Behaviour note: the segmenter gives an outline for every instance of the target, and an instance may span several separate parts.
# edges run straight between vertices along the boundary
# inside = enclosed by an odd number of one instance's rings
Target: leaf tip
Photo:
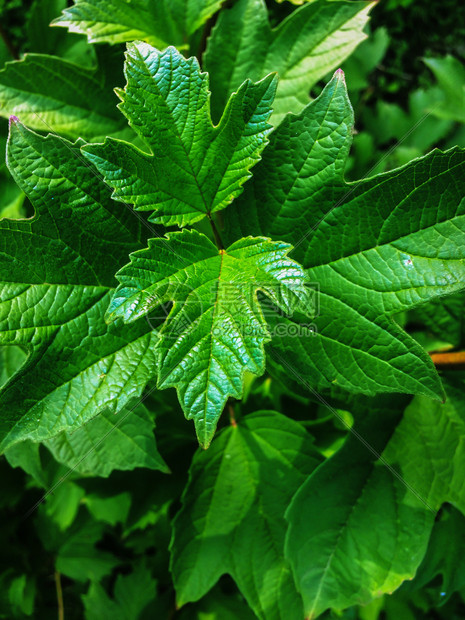
[[[14,115],[11,115],[9,118],[9,127],[11,128],[12,125],[15,125],[20,122],[18,117]]]
[[[346,84],[344,71],[340,68],[338,68],[335,72],[333,76],[333,78],[337,78],[338,80],[342,80],[344,84]]]

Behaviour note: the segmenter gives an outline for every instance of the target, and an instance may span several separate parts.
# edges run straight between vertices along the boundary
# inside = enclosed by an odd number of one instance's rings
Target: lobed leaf
[[[289,116],[271,136],[270,143],[243,194],[227,213],[226,228],[235,238],[246,225],[249,233],[277,237],[294,245],[293,256],[308,268],[308,277],[318,290],[319,314],[309,325],[299,317],[271,319],[271,328],[277,321],[288,325],[273,342],[270,354],[286,361],[298,378],[318,388],[327,388],[334,382],[349,390],[370,394],[393,391],[442,396],[441,386],[432,362],[420,346],[393,322],[392,315],[419,305],[431,299],[463,289],[464,269],[465,186],[463,182],[465,150],[453,149],[445,153],[436,151],[401,168],[350,184],[343,182],[343,171],[351,141],[353,119],[342,72],[337,72],[322,94],[298,116]]]
[[[197,452],[191,465],[189,481],[183,496],[183,506],[175,518],[171,548],[171,567],[179,606],[199,599],[212,588],[222,574],[228,573],[232,576],[258,618],[270,620],[299,620],[303,617],[301,600],[296,591],[283,552],[285,529],[284,512],[293,494],[303,479],[314,469],[321,459],[312,444],[312,439],[299,424],[275,412],[262,411],[247,416],[225,430],[215,439],[208,453]]]
[[[75,0],[74,5],[64,10],[62,15],[53,21],[53,25],[67,27],[70,31],[86,35],[91,43],[122,43],[139,39],[160,48],[172,45],[182,49],[187,47],[190,36],[204,24],[221,6],[223,0],[130,0]]]
[[[128,44],[125,67],[127,83],[124,91],[118,92],[122,102],[119,106],[132,126],[153,153],[147,154],[127,143],[109,138],[101,145],[87,145],[82,149],[85,156],[95,165],[106,181],[114,190],[113,197],[117,200],[131,202],[137,210],[156,211],[148,218],[155,223],[184,226],[195,222],[214,212],[224,208],[242,191],[242,186],[251,175],[249,170],[259,159],[271,128],[267,123],[276,86],[276,77],[270,75],[256,85],[247,80],[230,99],[219,125],[213,128],[209,112],[208,78],[200,69],[196,58],[185,59],[174,47],[161,52],[144,43]]]
[[[106,407],[114,413],[140,394],[155,370],[154,346],[157,339],[147,323],[130,326],[107,326],[103,318],[115,284],[114,271],[125,262],[128,253],[140,247],[144,238],[140,223],[128,209],[112,202],[106,186],[95,182],[95,176],[80,156],[79,146],[53,136],[42,138],[12,119],[8,147],[8,165],[16,181],[35,205],[36,213],[32,219],[0,220],[0,278],[2,291],[0,309],[0,339],[2,343],[20,345],[27,348],[29,356],[22,368],[3,388],[0,400],[5,415],[0,424],[1,449],[27,438],[39,441],[52,437],[64,430],[69,432],[78,428]]]
[[[127,131],[115,108],[116,100],[112,91],[104,87],[103,82],[95,72],[54,56],[38,54],[26,54],[22,60],[8,63],[0,73],[0,115],[7,118],[11,115],[17,115],[26,125],[43,132],[53,131],[73,139],[80,137],[87,139],[97,139],[109,135],[126,135]]]
[[[257,295],[258,289],[284,311],[290,311],[294,305],[307,297],[304,273],[299,265],[286,257],[291,246],[263,238],[245,238],[221,251],[204,235],[196,231],[185,231],[167,234],[165,239],[150,239],[148,248],[131,255],[131,262],[116,274],[120,284],[113,297],[106,317],[110,321],[120,318],[129,323],[170,302],[174,304],[159,332],[158,357],[158,388],[176,387],[181,404],[188,419],[194,419],[200,444],[206,448],[212,439],[218,419],[229,396],[240,398],[243,390],[243,374],[246,369],[257,375],[263,374],[265,367],[264,343],[271,339]]]
[[[290,523],[286,543],[286,555],[291,563],[298,588],[304,599],[305,613],[312,619],[329,607],[340,610],[354,604],[364,604],[386,592],[391,593],[406,579],[412,579],[426,551],[436,512],[447,501],[465,513],[465,492],[462,473],[465,465],[465,453],[462,440],[465,433],[465,412],[463,398],[463,381],[447,382],[448,402],[440,404],[422,396],[415,398],[396,428],[396,407],[394,402],[391,413],[375,411],[360,425],[355,427],[360,436],[350,435],[342,449],[322,465],[302,486],[294,497],[286,517]],[[367,443],[376,451],[382,452],[382,461],[366,447]]]
[[[362,1],[316,0],[294,11],[273,30],[270,25],[265,0],[238,0],[230,9],[222,11],[208,43],[204,59],[205,67],[210,75],[212,90],[212,117],[218,120],[230,95],[246,79],[259,80],[272,71],[278,72],[279,80],[272,118],[273,125],[277,126],[288,112],[298,113],[309,101],[309,90],[330,71],[336,68],[366,37],[363,30],[368,20],[368,14],[374,3]]]

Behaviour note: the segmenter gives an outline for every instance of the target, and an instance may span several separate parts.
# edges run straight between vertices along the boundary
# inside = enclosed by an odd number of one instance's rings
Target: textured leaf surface
[[[169,470],[158,452],[153,432],[154,423],[147,410],[142,404],[133,409],[123,409],[116,414],[104,411],[73,433],[64,432],[44,442],[57,461],[81,474],[106,477],[114,470],[130,470],[141,467],[164,471],[168,474]]]
[[[289,245],[263,238],[245,238],[221,251],[204,235],[196,231],[184,231],[176,233],[168,233],[165,239],[150,239],[148,249],[131,254],[131,263],[119,271],[116,276],[120,283],[108,310],[108,321],[122,318],[126,322],[132,322],[164,304],[175,302],[160,332],[161,338],[158,348],[158,384],[159,388],[176,387],[182,407],[188,419],[194,419],[200,444],[206,448],[212,439],[218,419],[229,396],[240,398],[243,390],[243,374],[246,369],[257,375],[263,374],[265,367],[264,343],[271,339],[257,296],[258,289],[284,311],[290,312],[295,303],[301,303],[307,296],[304,273],[300,265],[288,258]]]
[[[259,80],[272,71],[276,71],[280,79],[273,109],[272,123],[277,126],[287,112],[298,112],[309,102],[309,92],[313,85],[341,63],[366,36],[363,32],[372,3],[318,0],[298,9],[274,29],[269,25],[267,8],[264,0],[238,0],[232,8],[222,12],[209,40],[205,58],[205,68],[209,72],[212,86],[212,115],[215,120],[219,118],[229,96],[246,79]]]
[[[319,287],[319,316],[313,320],[311,332],[300,329],[301,338],[282,336],[274,339],[273,346],[302,379],[319,388],[324,388],[335,382],[350,390],[368,393],[395,391],[441,395],[440,383],[431,361],[420,346],[395,325],[390,316],[439,296],[463,289],[465,274],[465,182],[465,152],[457,148],[444,153],[436,151],[401,168],[352,184],[344,184],[342,175],[351,140],[352,114],[341,72],[337,72],[322,94],[297,117],[289,116],[272,135],[267,149],[244,193],[227,213],[226,231],[231,230],[234,237],[241,234],[241,224],[251,234],[263,234],[282,239],[294,245],[293,256],[308,268],[309,280]]]
[[[29,356],[25,364],[3,389],[0,399],[3,415],[0,425],[1,448],[27,438],[39,441],[53,436],[64,430],[75,430],[106,407],[114,413],[139,394],[155,371],[154,346],[157,339],[145,321],[133,326],[106,326],[103,317],[116,283],[113,274],[130,252],[140,247],[141,226],[130,210],[111,201],[107,188],[96,181],[93,173],[80,157],[78,147],[53,136],[42,138],[13,120],[8,148],[8,164],[15,179],[36,207],[35,217],[27,220],[4,220],[0,221],[1,235],[0,279],[1,283],[0,336],[2,344],[18,344],[28,348]]]
[[[162,53],[147,44],[141,42],[128,45],[125,67],[127,82],[125,90],[119,93],[122,101],[119,107],[152,152],[148,154],[124,142],[108,138],[103,145],[89,145],[83,148],[85,156],[94,164],[110,186],[114,188],[113,198],[134,204],[138,210],[156,210],[150,219],[156,223],[185,225],[194,223],[209,214],[224,208],[242,191],[242,185],[250,176],[249,170],[259,159],[271,127],[267,123],[276,86],[276,76],[269,76],[256,85],[247,80],[229,101],[220,124],[214,128],[209,117],[208,75],[201,73],[196,58],[185,59],[174,47]]]
[[[97,139],[109,135],[123,134],[125,127],[115,105],[117,100],[111,88],[105,88],[100,78],[90,70],[53,56],[37,54],[27,54],[23,60],[8,63],[3,71],[0,71],[0,115],[4,117],[15,115],[26,125],[43,132],[53,131],[74,139],[81,137],[87,139]]]
[[[74,5],[64,10],[62,16],[53,21],[54,25],[68,27],[70,31],[87,35],[90,42],[99,43],[120,43],[140,39],[160,48],[173,45],[181,49],[187,47],[189,37],[209,19],[221,6],[223,0],[130,0],[75,0]]]
[[[350,435],[344,447],[332,458],[326,462],[304,483],[295,496],[286,516],[290,523],[285,552],[292,564],[295,578],[304,600],[306,614],[312,619],[329,607],[340,609],[356,604],[363,604],[385,592],[392,592],[406,579],[412,579],[425,553],[436,512],[445,501],[465,512],[465,487],[463,481],[463,470],[465,466],[465,411],[463,397],[463,381],[447,387],[448,401],[443,405],[422,397],[415,398],[384,449],[383,458],[401,475],[399,479],[363,445],[358,437]],[[381,453],[393,427],[386,412],[374,411],[367,422],[358,428],[360,436]]]
[[[179,605],[200,599],[225,572],[231,574],[245,598],[258,617],[270,620],[299,620],[303,617],[301,600],[296,591],[283,552],[285,529],[284,512],[292,496],[305,476],[313,470],[321,458],[313,446],[311,438],[297,423],[277,413],[262,411],[242,418],[235,427],[230,427],[219,435],[208,452],[197,452],[192,463],[189,482],[183,497],[183,507],[176,517],[171,547],[172,557],[171,564]]]

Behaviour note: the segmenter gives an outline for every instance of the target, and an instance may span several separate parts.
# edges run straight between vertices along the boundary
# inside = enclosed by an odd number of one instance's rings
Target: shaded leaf
[[[70,433],[64,432],[44,442],[57,461],[81,474],[106,477],[114,470],[131,470],[141,466],[162,471],[168,473],[169,469],[158,452],[153,432],[154,422],[147,410],[142,404],[132,409],[124,408],[116,414],[104,411],[74,432]]]
[[[84,603],[86,620],[137,620],[145,608],[156,596],[156,581],[152,578],[149,570],[142,565],[138,565],[131,574],[117,576],[114,592],[114,598],[110,598],[101,585],[95,582],[91,584],[87,593],[81,597]]]
[[[382,593],[395,591],[404,580],[413,578],[425,554],[436,512],[444,502],[449,502],[465,513],[465,492],[462,475],[465,465],[465,404],[463,400],[463,380],[447,386],[448,402],[440,404],[421,396],[414,399],[390,438],[398,415],[394,402],[391,413],[375,411],[356,429],[361,436],[350,435],[342,449],[322,465],[302,486],[294,497],[286,517],[290,521],[286,545],[286,555],[291,563],[298,588],[303,596],[306,614],[312,619],[328,608],[343,609],[354,604],[365,604]],[[383,462],[377,459],[365,442],[382,454]]]
[[[312,444],[312,439],[299,424],[275,412],[261,411],[240,419],[237,425],[224,430],[215,440],[208,452],[197,452],[192,463],[189,482],[183,497],[183,507],[174,520],[174,531],[171,545],[172,559],[171,568],[177,593],[178,605],[200,599],[225,572],[231,574],[248,603],[259,618],[273,619],[302,620],[302,606],[283,555],[283,547],[285,531],[284,512],[293,494],[305,476],[311,472],[321,459]]]

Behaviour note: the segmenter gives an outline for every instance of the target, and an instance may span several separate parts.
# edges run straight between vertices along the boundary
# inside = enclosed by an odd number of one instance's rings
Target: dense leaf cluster
[[[380,100],[367,107],[372,73],[389,49],[389,35],[381,28],[368,37],[371,2],[336,0],[297,1],[270,9],[263,0],[139,0],[130,3],[122,0],[35,0],[25,18],[23,38],[7,28],[0,43],[0,106],[6,158],[0,169],[0,470],[4,481],[0,501],[4,555],[0,563],[0,618],[49,617],[58,610],[59,618],[165,618],[297,620],[307,618],[459,618],[464,614],[465,432],[463,303],[465,287],[465,151],[458,123],[464,121],[465,68],[452,55],[424,61],[436,78],[426,91],[411,91],[407,108]]]

